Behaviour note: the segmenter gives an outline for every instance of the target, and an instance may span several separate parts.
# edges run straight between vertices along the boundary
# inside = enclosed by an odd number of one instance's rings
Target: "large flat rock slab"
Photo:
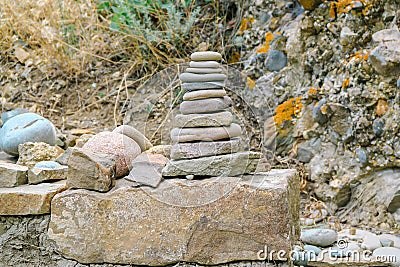
[[[42,214],[50,213],[50,206],[52,198],[57,194],[67,189],[65,181],[62,181],[54,183],[44,183],[36,185],[22,185],[17,187],[9,188],[0,188],[0,215],[19,215]]]
[[[68,190],[56,196],[52,201],[51,220],[48,233],[50,238],[55,241],[59,251],[63,256],[84,263],[111,263],[158,266],[181,262],[195,262],[201,264],[216,264],[244,260],[258,260],[257,253],[268,245],[269,249],[290,251],[293,243],[299,236],[298,210],[299,206],[299,181],[295,170],[273,170],[269,173],[241,177],[217,177],[201,180],[170,179],[162,181],[157,188],[130,186],[127,181],[118,180],[116,187],[106,193],[101,193],[82,189],[76,190]]]

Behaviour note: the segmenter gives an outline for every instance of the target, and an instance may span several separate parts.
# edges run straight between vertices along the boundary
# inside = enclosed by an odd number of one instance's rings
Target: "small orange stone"
[[[389,106],[388,102],[382,99],[379,99],[376,107],[376,113],[378,116],[382,116],[388,111],[389,107]]]

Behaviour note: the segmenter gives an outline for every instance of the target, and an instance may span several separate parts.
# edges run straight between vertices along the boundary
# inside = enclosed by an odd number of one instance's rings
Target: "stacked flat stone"
[[[226,93],[224,87],[227,76],[222,73],[222,69],[219,62],[222,58],[220,53],[214,52],[196,52],[191,55],[191,62],[185,73],[181,74],[182,89],[184,92],[183,101],[180,106],[180,114],[176,115],[175,120],[175,127],[171,132],[171,138],[174,143],[171,149],[171,160],[163,170],[163,176],[195,175],[208,176],[215,176],[233,174],[223,172],[216,162],[229,165],[236,160],[248,157],[249,153],[237,153],[241,148],[241,127],[237,124],[233,122],[233,116],[229,109],[232,105],[232,100]],[[212,163],[216,166],[211,167]]]

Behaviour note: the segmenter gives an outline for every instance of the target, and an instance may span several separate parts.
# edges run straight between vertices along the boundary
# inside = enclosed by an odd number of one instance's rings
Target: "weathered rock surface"
[[[391,29],[387,29],[381,30],[372,34],[372,40],[377,43],[395,41],[400,41],[400,33],[398,28],[395,28]]]
[[[201,99],[206,98],[216,98],[223,97],[227,95],[225,90],[221,89],[210,89],[206,90],[190,91],[184,94],[183,99],[184,101]]]
[[[180,75],[180,79],[183,83],[202,82],[214,82],[223,81],[228,77],[224,74],[219,73],[209,74],[200,74],[188,73],[184,73]]]
[[[161,172],[165,165],[167,164],[168,160],[166,157],[160,154],[149,154],[144,152],[134,159],[132,163],[132,168],[128,176],[125,177],[125,179],[136,182],[143,185],[148,185],[153,187],[157,187],[160,182],[161,182],[162,178]]]
[[[172,129],[171,133],[171,137],[172,141],[177,142],[205,141],[219,140],[237,137],[241,135],[241,127],[237,124],[233,123],[227,127],[213,127],[191,128],[176,128]]]
[[[298,222],[299,184],[295,170],[274,170],[269,173],[257,176],[250,176],[246,179],[223,177],[197,181],[192,181],[177,179],[164,181],[156,188],[123,186],[123,180],[117,180],[117,186],[110,192],[103,194],[85,190],[70,190],[57,195],[52,202],[52,214],[48,234],[56,243],[61,254],[68,258],[74,259],[82,263],[112,263],[142,265],[165,265],[183,261],[204,264],[214,264],[242,260],[257,260],[257,254],[267,243],[269,249],[290,251],[292,242],[298,238],[299,226]]]
[[[203,52],[195,52],[191,54],[191,60],[196,61],[207,61],[211,60],[213,61],[217,61],[222,59],[222,55],[220,53],[212,51],[205,51]]]
[[[36,167],[36,166],[28,171],[28,183],[31,184],[36,184],[47,181],[62,180],[63,180],[67,179],[68,167],[66,166],[62,166],[60,165],[59,167],[53,168]]]
[[[19,156],[17,164],[26,166],[30,167],[34,167],[38,162],[47,161],[53,161],[62,154],[64,153],[64,150],[57,146],[52,146],[46,143],[42,142],[37,142],[35,143],[31,142],[27,142],[18,146]]]
[[[231,112],[225,111],[226,112],[221,112],[206,114],[179,114],[175,116],[174,126],[179,128],[200,127],[213,127],[226,126],[230,126],[233,120],[233,116]]]
[[[18,215],[41,214],[45,214],[50,212],[50,204],[52,199],[56,194],[61,192],[67,189],[64,181],[53,183],[44,183],[36,185],[24,185],[12,188],[0,188],[0,215]]]
[[[131,162],[135,158],[141,153],[141,149],[137,143],[132,139],[126,135],[114,132],[101,132],[89,140],[82,148],[85,150],[90,151],[96,153],[107,154],[115,158],[116,168],[116,177],[121,177],[127,175],[129,172],[129,167]]]
[[[205,157],[189,159],[171,160],[162,171],[162,175],[165,177],[171,177],[191,175],[198,176],[234,176],[251,173],[256,170],[259,160],[261,157],[261,153],[253,152],[239,152],[237,153],[229,154]]]
[[[47,143],[51,145],[55,145],[56,139],[56,134],[54,125],[48,120],[37,114],[31,113],[24,113],[13,117],[6,121],[0,130],[0,140],[2,149],[7,153],[13,155],[18,155],[18,145],[28,142],[43,142]]]
[[[228,108],[232,105],[232,100],[227,96],[226,96],[222,98],[212,98],[187,101],[182,102],[180,106],[180,112],[183,114],[210,113],[224,110]]]
[[[109,191],[115,184],[115,167],[116,169],[114,158],[107,154],[94,153],[80,148],[76,148],[71,151],[71,154],[68,160],[67,186],[73,188],[80,188],[94,190],[102,192]]]
[[[28,183],[27,182],[27,177],[28,167],[6,162],[0,162],[0,188],[3,187],[13,187]]]
[[[175,144],[171,147],[171,151],[170,155],[171,159],[188,159],[195,158],[225,154],[234,153],[238,152],[241,148],[241,142],[240,138],[233,138],[233,139],[225,141],[204,142],[188,143],[179,143]]]
[[[147,150],[151,148],[153,146],[151,143],[143,134],[133,127],[128,125],[121,125],[113,130],[113,132],[123,134],[134,140],[140,147],[142,152]]]
[[[377,47],[371,51],[370,56],[370,61],[375,70],[379,73],[386,76],[395,75],[400,75],[400,41],[394,41],[382,43]]]

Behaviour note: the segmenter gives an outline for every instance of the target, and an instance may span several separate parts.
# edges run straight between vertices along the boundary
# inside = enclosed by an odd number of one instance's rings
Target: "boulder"
[[[7,153],[11,155],[18,155],[18,146],[27,142],[42,142],[46,143],[50,145],[55,145],[56,141],[56,131],[54,125],[48,120],[37,114],[31,113],[25,113],[12,117],[5,122],[0,130],[0,147]]]
[[[101,132],[90,139],[82,148],[83,149],[95,153],[106,154],[115,159],[116,169],[116,177],[122,177],[128,174],[130,165],[133,159],[137,157],[141,152],[141,148],[134,140],[127,136],[123,134],[115,132]]]
[[[182,262],[191,262],[210,265],[243,260],[258,260],[258,252],[268,245],[268,250],[281,250],[290,251],[294,241],[298,238],[299,228],[298,216],[299,208],[299,181],[295,170],[273,170],[269,173],[244,178],[222,177],[203,180],[186,180],[178,179],[164,180],[157,188],[145,187],[132,187],[124,184],[124,179],[118,180],[115,188],[106,194],[85,190],[69,190],[58,195],[52,200],[51,217],[48,233],[50,239],[54,240],[60,254],[67,258],[76,260],[82,263],[103,263],[160,266]]]

